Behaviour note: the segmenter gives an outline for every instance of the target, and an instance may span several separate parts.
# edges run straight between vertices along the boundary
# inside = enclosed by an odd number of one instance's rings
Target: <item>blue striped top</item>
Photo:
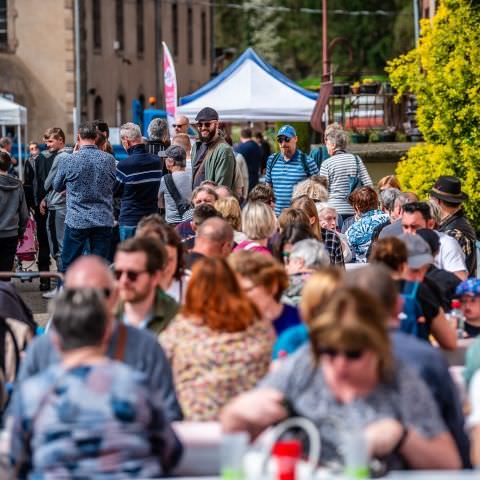
[[[319,168],[313,159],[297,148],[293,157],[289,160],[285,160],[282,154],[273,154],[268,158],[266,171],[265,182],[272,185],[275,197],[275,212],[278,216],[283,209],[290,207],[294,186],[298,183],[319,172]],[[278,157],[274,164],[272,169],[272,163],[275,157]],[[308,167],[308,172],[305,171],[304,164]],[[304,162],[301,161],[303,156]]]

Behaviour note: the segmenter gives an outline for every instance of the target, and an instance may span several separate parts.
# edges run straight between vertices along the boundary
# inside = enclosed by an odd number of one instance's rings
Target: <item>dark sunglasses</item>
[[[173,124],[173,126],[172,124],[173,128],[179,128],[184,126],[188,124]]]
[[[283,136],[281,136],[277,138],[277,142],[280,144],[285,143],[289,143],[291,139],[291,138]]]
[[[134,282],[138,279],[139,275],[143,273],[147,273],[147,270],[140,271],[124,270],[114,270],[114,275],[116,279],[117,280],[121,280],[120,279],[124,273],[127,275],[127,279],[132,282]]]
[[[200,128],[205,127],[209,129],[210,127],[213,123],[212,121],[207,121],[205,122],[198,122],[196,125],[196,127],[200,129]]]
[[[360,349],[356,350],[339,350],[334,348],[328,347],[320,347],[318,350],[319,355],[326,355],[332,358],[334,358],[340,355],[344,356],[347,360],[358,360],[364,354],[364,350]]]

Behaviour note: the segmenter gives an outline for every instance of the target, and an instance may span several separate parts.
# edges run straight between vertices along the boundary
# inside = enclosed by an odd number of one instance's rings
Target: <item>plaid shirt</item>
[[[328,252],[330,256],[330,261],[331,265],[334,265],[344,267],[344,261],[343,252],[340,239],[336,232],[321,227],[321,233],[322,239]]]

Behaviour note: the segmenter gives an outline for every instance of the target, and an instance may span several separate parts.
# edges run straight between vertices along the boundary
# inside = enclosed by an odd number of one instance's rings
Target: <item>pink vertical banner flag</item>
[[[176,113],[177,103],[177,85],[175,68],[173,60],[169,50],[165,42],[162,42],[163,48],[163,60],[164,82],[164,88],[165,108],[167,115],[169,126],[173,124]]]

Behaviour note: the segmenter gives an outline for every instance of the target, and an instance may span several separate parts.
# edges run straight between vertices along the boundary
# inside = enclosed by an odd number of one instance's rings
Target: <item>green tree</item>
[[[399,96],[405,93],[415,93],[418,102],[417,117],[418,126],[426,142],[413,147],[396,169],[403,187],[425,196],[438,176],[444,174],[456,175],[462,180],[463,188],[470,197],[465,206],[467,213],[476,225],[480,227],[480,190],[479,186],[480,148],[480,37],[480,8],[468,0],[443,0],[432,22],[425,20],[421,22],[421,37],[418,47],[391,62],[387,68],[393,85],[399,90]]]

